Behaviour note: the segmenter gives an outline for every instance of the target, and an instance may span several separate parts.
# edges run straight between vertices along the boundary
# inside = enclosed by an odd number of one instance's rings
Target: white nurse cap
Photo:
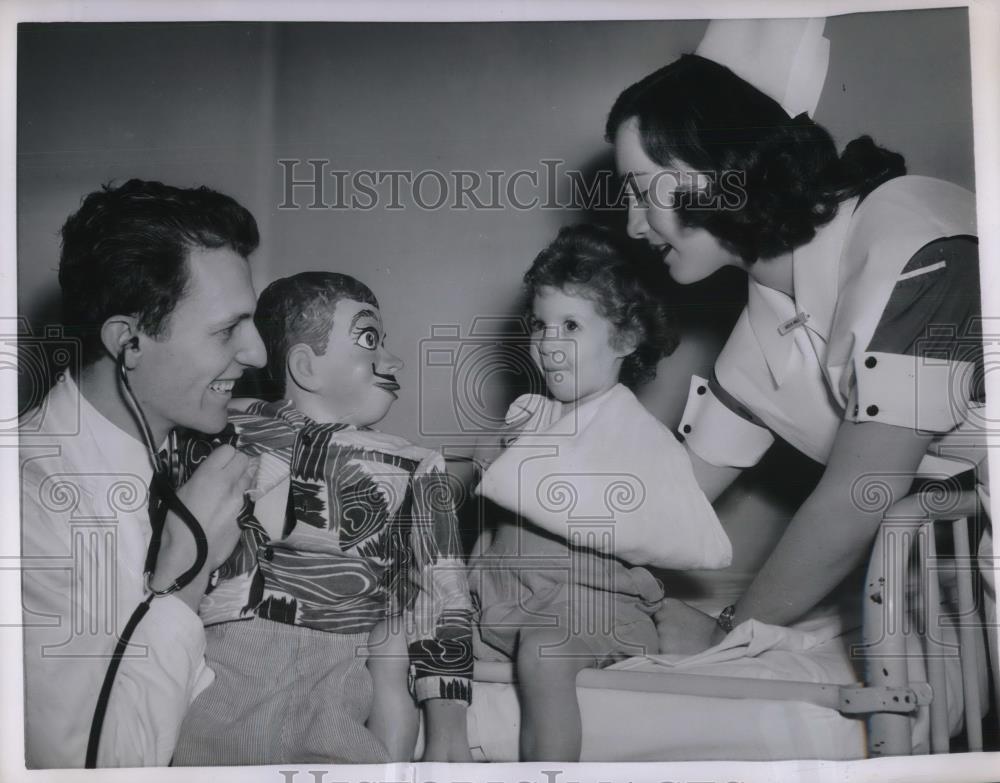
[[[777,101],[793,117],[803,112],[813,115],[819,102],[829,63],[829,41],[822,36],[826,18],[800,19],[717,19],[711,21],[704,36],[695,53],[725,66]]]

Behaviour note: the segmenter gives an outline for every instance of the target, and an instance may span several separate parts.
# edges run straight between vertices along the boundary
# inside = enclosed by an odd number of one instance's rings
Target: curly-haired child
[[[585,668],[600,667],[629,656],[658,652],[658,635],[652,616],[664,595],[661,583],[635,562],[662,564],[640,552],[575,534],[551,503],[574,502],[592,522],[594,510],[608,502],[625,511],[630,494],[634,508],[646,501],[644,529],[653,531],[648,548],[668,551],[682,538],[675,562],[719,567],[729,563],[730,545],[694,477],[688,460],[676,438],[646,411],[628,388],[653,377],[659,360],[673,351],[679,339],[656,281],[657,264],[634,256],[625,240],[601,227],[582,225],[564,228],[523,276],[530,307],[531,353],[551,397],[524,395],[511,406],[506,420],[518,437],[504,441],[507,448],[485,473],[478,492],[514,514],[483,535],[471,564],[471,588],[481,610],[477,657],[514,661],[521,707],[520,748],[522,760],[579,760],[582,744],[582,724],[575,684],[577,674]],[[626,518],[608,524],[629,524]]]

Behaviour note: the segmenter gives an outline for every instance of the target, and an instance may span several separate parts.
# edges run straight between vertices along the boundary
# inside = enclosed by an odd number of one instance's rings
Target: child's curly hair
[[[562,228],[555,239],[539,254],[523,277],[528,309],[540,288],[549,287],[585,297],[594,302],[599,312],[614,326],[618,340],[633,335],[638,347],[623,360],[619,381],[632,388],[655,377],[657,363],[663,357],[671,354],[680,341],[673,315],[662,295],[657,281],[658,263],[633,252],[627,239],[602,226],[580,224]]]

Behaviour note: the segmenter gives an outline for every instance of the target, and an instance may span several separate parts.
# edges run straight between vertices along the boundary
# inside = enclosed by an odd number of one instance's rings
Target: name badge
[[[810,318],[809,314],[804,312],[799,312],[795,317],[779,325],[777,328],[779,335],[783,336],[796,328],[804,325]]]

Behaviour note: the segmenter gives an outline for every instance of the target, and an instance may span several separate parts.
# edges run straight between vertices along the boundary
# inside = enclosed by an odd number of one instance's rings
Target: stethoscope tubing
[[[85,768],[92,769],[96,767],[102,731],[113,686],[127,647],[137,627],[148,611],[154,598],[181,590],[193,581],[202,570],[207,560],[208,548],[206,535],[198,520],[177,495],[170,478],[169,459],[165,464],[154,444],[152,433],[141,406],[132,389],[125,364],[127,345],[120,351],[117,362],[117,373],[122,393],[139,426],[153,469],[150,491],[150,506],[159,513],[150,513],[151,537],[144,565],[144,586],[148,595],[132,613],[113,651],[95,707],[86,751]],[[150,584],[158,557],[167,510],[178,515],[194,538],[196,546],[195,562],[165,589],[156,591]],[[170,444],[171,457],[177,449],[172,433]]]

